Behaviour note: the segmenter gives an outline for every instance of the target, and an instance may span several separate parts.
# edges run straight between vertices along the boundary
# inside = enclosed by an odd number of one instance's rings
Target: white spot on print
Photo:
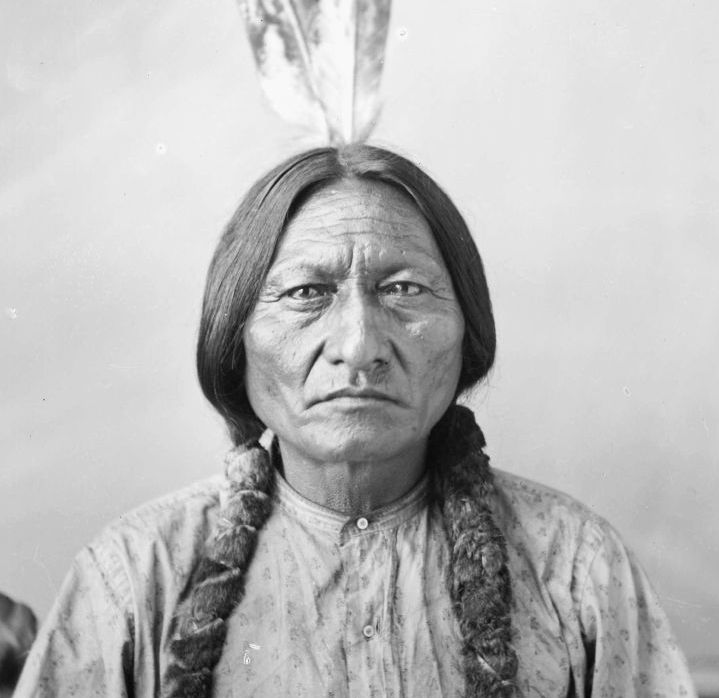
[[[252,660],[251,650],[256,651],[261,649],[260,645],[252,642],[248,642],[245,648],[243,656],[243,664],[247,665],[251,664]]]

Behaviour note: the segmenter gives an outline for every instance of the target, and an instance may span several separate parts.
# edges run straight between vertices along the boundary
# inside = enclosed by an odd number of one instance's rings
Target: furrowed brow
[[[317,278],[321,280],[330,276],[331,271],[316,262],[297,260],[288,260],[273,266],[267,276],[266,283],[270,285],[281,283],[289,277],[308,277]]]

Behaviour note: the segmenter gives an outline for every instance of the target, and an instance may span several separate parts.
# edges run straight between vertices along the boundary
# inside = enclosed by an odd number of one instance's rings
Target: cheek
[[[443,333],[437,339],[430,369],[436,375],[436,380],[446,387],[447,391],[453,395],[455,391],[461,369],[464,332],[464,322],[460,317],[460,321],[446,323]]]
[[[462,349],[465,325],[462,314],[458,311],[449,313],[424,324],[413,332],[416,350],[414,363],[416,368],[415,379],[417,388],[426,395],[429,402],[446,402],[448,394],[450,400],[454,396],[462,366]]]
[[[294,365],[297,359],[297,343],[273,322],[252,320],[247,325],[243,337],[246,356],[245,383],[250,404],[261,419],[266,422],[266,407],[270,402],[274,407],[283,393],[283,388],[291,388],[298,373]]]

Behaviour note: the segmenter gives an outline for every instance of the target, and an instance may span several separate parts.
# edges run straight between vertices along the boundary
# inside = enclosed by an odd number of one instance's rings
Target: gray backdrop
[[[486,263],[498,321],[499,357],[488,386],[473,398],[495,465],[568,491],[614,522],[648,569],[688,655],[717,654],[719,603],[718,505],[719,207],[719,4],[714,0],[611,0],[600,3],[454,0],[445,3],[396,0],[387,55],[384,114],[374,140],[415,158],[446,187],[468,219]],[[277,160],[309,143],[275,118],[260,94],[239,14],[232,0],[140,2],[11,0],[0,7],[0,266],[0,588],[46,613],[74,553],[107,522],[138,503],[220,470],[227,442],[221,423],[204,402],[194,380],[193,349],[205,269],[221,227],[252,180]]]

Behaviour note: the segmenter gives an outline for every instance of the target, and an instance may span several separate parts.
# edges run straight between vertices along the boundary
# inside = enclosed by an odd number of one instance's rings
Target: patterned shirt
[[[295,696],[463,696],[464,686],[459,628],[446,587],[449,553],[440,512],[429,500],[426,478],[395,503],[352,519],[306,500],[278,476],[273,512],[258,537],[258,546],[248,572],[244,598],[229,619],[227,640],[215,673],[213,695],[219,698]],[[512,619],[519,662],[517,695],[556,697],[695,696],[684,660],[644,573],[610,525],[568,496],[495,469],[497,496],[495,517],[507,540],[514,602]],[[221,478],[213,478],[141,507],[111,525],[77,557],[28,660],[15,696],[149,697],[159,695],[167,661],[173,614],[218,513]]]

